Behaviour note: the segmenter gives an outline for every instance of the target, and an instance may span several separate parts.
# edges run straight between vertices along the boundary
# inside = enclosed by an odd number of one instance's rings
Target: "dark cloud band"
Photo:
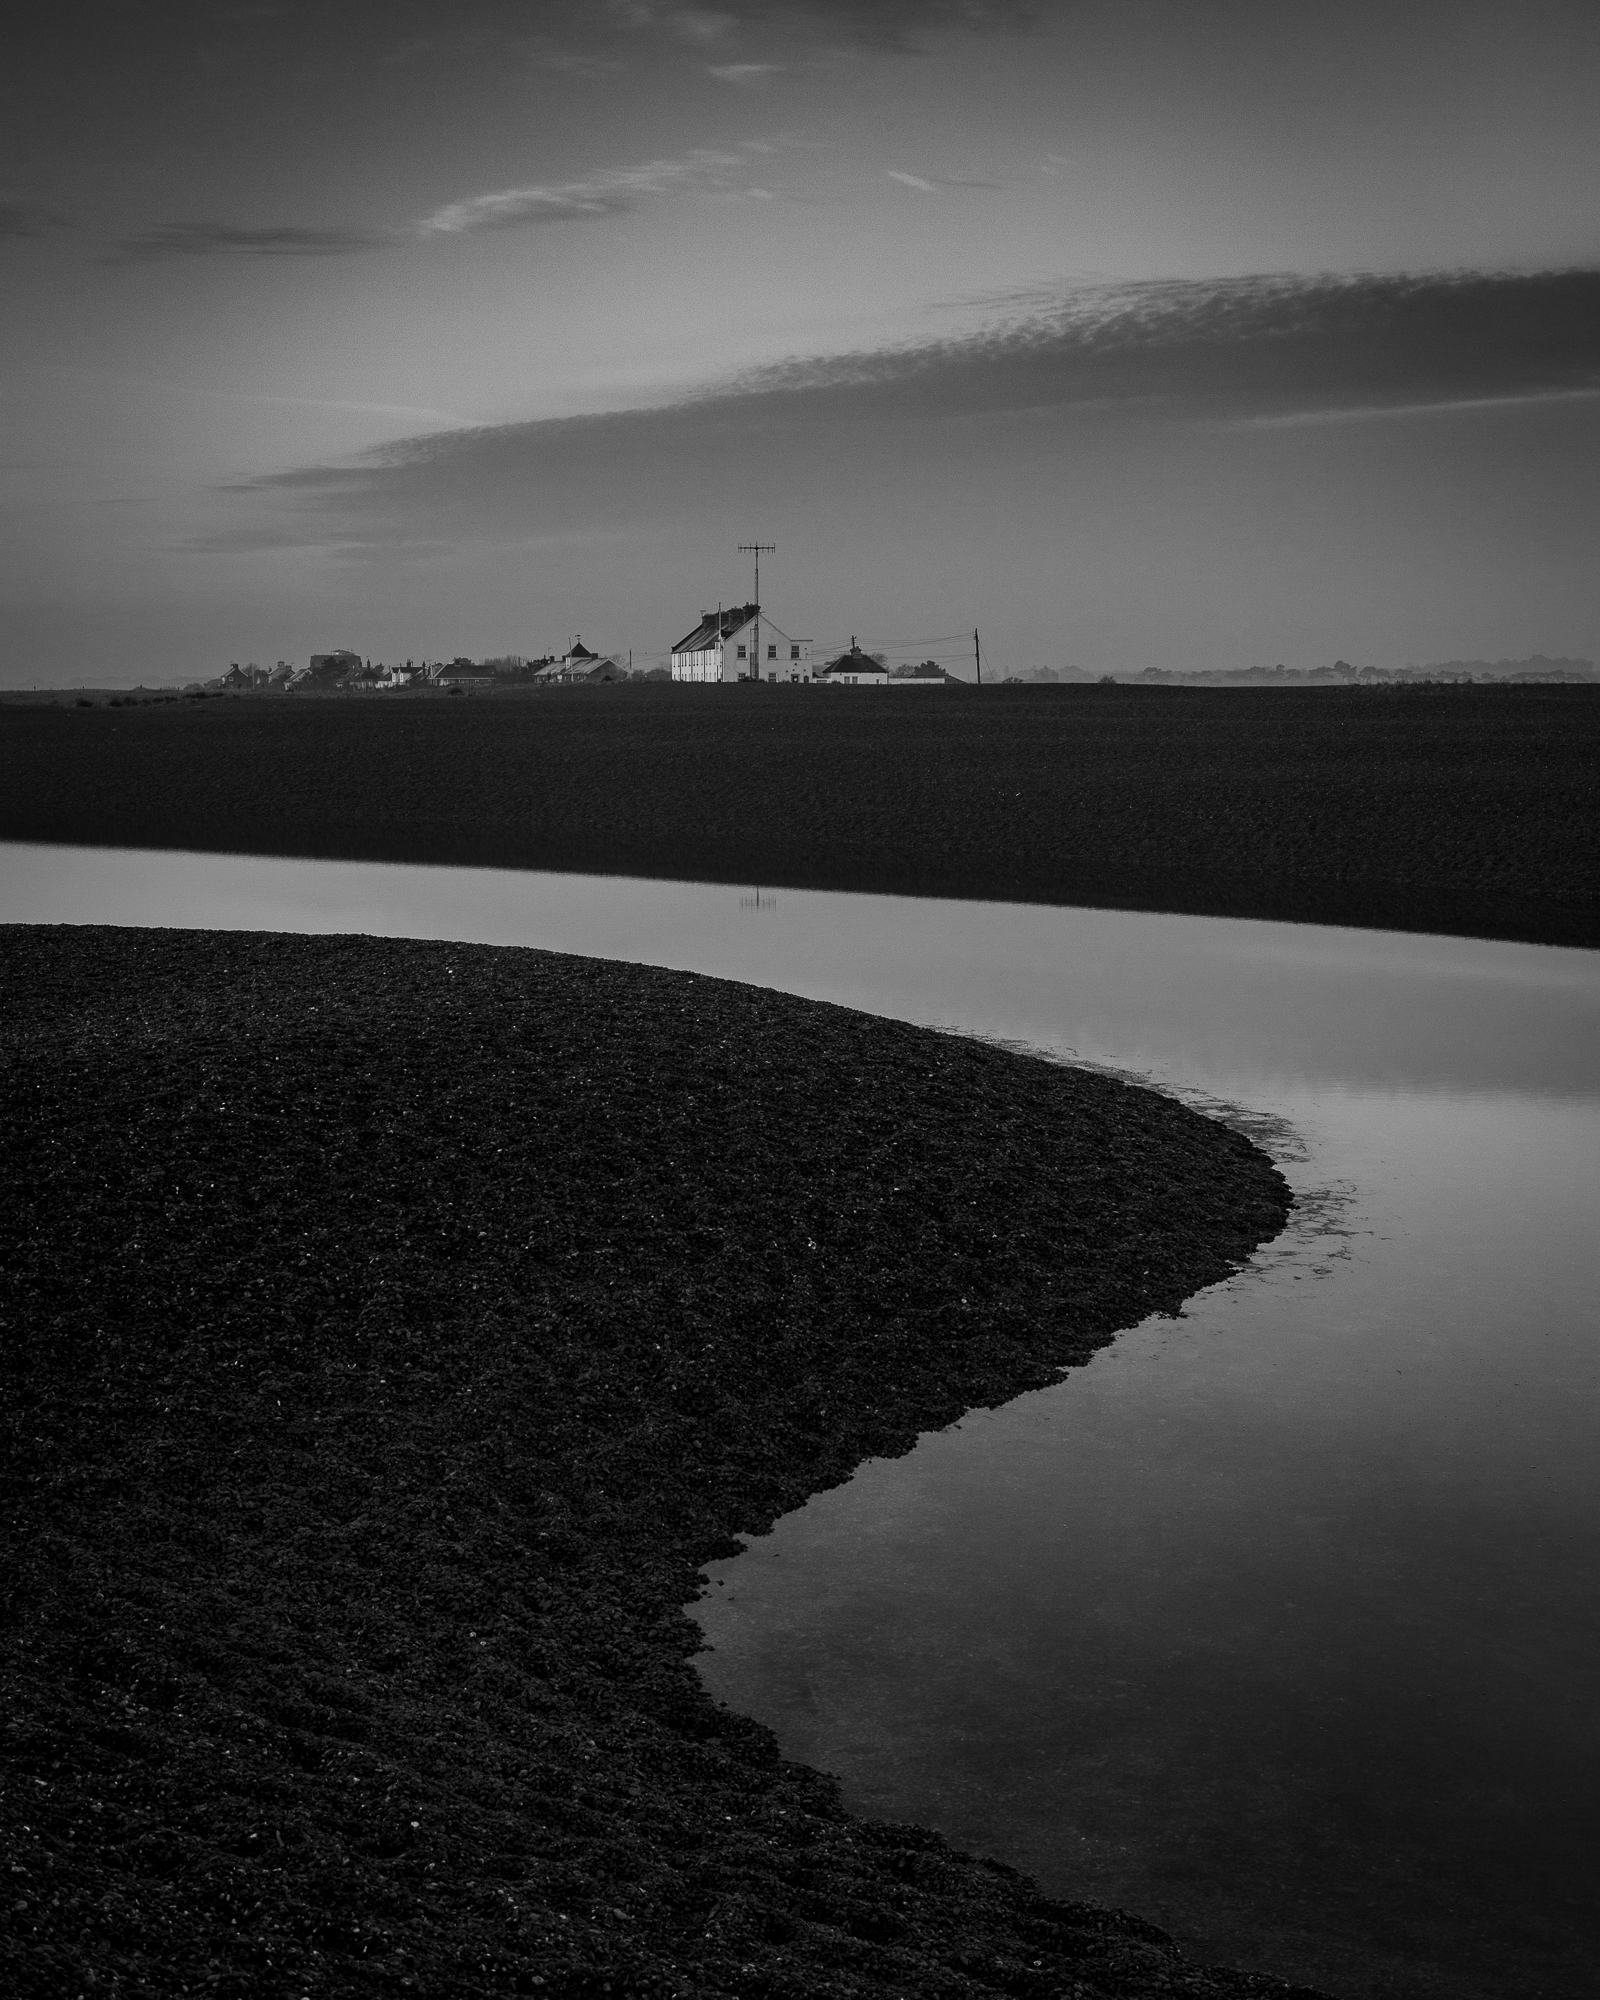
[[[1268,276],[1235,280],[1144,283],[1080,294],[1036,309],[1021,322],[973,337],[914,349],[791,364],[750,378],[746,394],[820,392],[847,386],[880,402],[992,408],[1158,399],[1184,406],[1331,406],[1347,400],[1454,400],[1585,387],[1600,383],[1600,270],[1572,270],[1521,275],[1470,273],[1308,279]]]
[[[1575,270],[1524,275],[1466,274],[1303,280],[1280,278],[1136,285],[1062,299],[1023,323],[947,343],[795,363],[671,407],[444,433],[383,447],[348,465],[311,467],[255,481],[245,492],[274,506],[273,538],[291,515],[309,543],[401,534],[437,509],[487,535],[546,526],[543,494],[559,494],[562,522],[600,524],[621,517],[675,467],[749,447],[783,451],[797,481],[827,482],[840,464],[903,456],[907,442],[945,424],[1072,416],[1111,421],[1261,420],[1308,414],[1428,409],[1600,391],[1600,271]]]

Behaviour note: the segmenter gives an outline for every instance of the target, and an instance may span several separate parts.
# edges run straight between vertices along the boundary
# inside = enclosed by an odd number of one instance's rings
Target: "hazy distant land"
[[[1293,668],[1283,665],[1195,670],[1148,668],[1137,673],[1100,676],[1076,667],[1027,669],[1006,678],[1024,683],[1078,683],[1101,680],[1139,684],[1202,686],[1374,686],[1423,683],[1600,684],[1600,669],[1589,659],[1534,655],[1523,659],[1455,660],[1398,668],[1356,666],[1344,660],[1311,668]]]

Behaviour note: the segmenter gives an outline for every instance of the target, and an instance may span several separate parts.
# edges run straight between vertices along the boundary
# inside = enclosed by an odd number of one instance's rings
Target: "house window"
[[[746,645],[742,644],[737,647],[737,658],[744,661],[747,657],[747,649]]]
[[[775,643],[770,643],[768,647],[768,660],[774,660],[778,657],[777,646]]]
[[[798,661],[800,657],[800,646],[797,644],[791,644],[789,657],[793,661]]]

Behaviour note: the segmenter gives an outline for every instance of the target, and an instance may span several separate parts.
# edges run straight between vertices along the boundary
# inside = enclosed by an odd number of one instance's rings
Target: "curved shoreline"
[[[768,1732],[711,1704],[690,1667],[699,1566],[859,1464],[1084,1360],[1122,1328],[1220,1278],[1281,1226],[1290,1198],[1274,1168],[1241,1138],[1150,1091],[898,1023],[687,974],[504,948],[338,938],[6,928],[6,1399],[15,1564],[4,1652],[18,1905],[0,1935],[0,1966],[18,1993],[53,1991],[64,1969],[98,1968],[111,1990],[642,1993],[1285,1993],[1281,1981],[1190,1966],[1137,1919],[1046,1901],[1014,1872],[955,1854],[929,1833],[851,1821],[826,1778],[778,1760]]]

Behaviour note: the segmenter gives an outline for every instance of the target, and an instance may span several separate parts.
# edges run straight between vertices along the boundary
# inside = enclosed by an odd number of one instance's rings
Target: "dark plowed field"
[[[623,687],[508,695],[215,699],[146,707],[0,706],[0,838],[458,863],[1176,911],[1435,931],[1600,947],[1600,688],[1541,686],[1276,691],[1085,687],[909,690]]]

